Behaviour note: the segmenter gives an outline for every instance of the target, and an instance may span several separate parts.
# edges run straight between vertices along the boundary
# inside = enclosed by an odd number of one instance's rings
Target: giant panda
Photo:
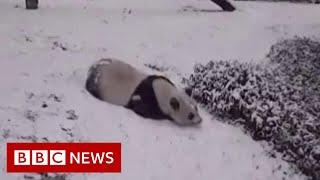
[[[179,125],[193,125],[200,124],[202,120],[199,115],[197,107],[194,101],[182,91],[177,89],[175,85],[170,80],[163,76],[155,75],[150,75],[138,70],[132,66],[119,60],[110,58],[108,59],[101,59],[90,67],[85,86],[88,92],[98,99],[116,105],[123,106],[133,111],[137,114],[143,117],[152,119],[161,120],[165,119],[170,120]]]

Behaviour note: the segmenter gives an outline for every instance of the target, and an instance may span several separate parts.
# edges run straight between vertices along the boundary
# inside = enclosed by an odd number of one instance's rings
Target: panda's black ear
[[[192,89],[190,88],[186,88],[184,89],[186,94],[189,96],[191,96],[192,92]]]
[[[175,111],[179,110],[180,106],[180,104],[178,100],[176,100],[178,99],[174,97],[170,99],[170,105]]]

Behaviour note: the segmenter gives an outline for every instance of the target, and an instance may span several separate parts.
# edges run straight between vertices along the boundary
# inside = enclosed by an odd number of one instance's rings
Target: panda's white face
[[[174,122],[180,125],[193,125],[200,124],[202,121],[201,117],[199,115],[198,111],[197,106],[192,100],[187,97],[183,95],[179,95],[170,98],[170,102],[169,102],[171,110],[170,116],[174,119]]]
[[[169,115],[173,120],[176,123],[180,125],[187,125],[185,126],[200,124],[202,120],[200,116],[199,115],[197,107],[194,101],[182,91],[179,91],[175,86],[171,84],[166,80],[160,79],[158,79],[153,81],[154,90],[157,100],[161,109],[164,113]]]

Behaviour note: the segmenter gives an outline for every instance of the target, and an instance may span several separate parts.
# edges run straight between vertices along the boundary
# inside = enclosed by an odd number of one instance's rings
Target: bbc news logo
[[[66,151],[64,150],[18,150],[14,150],[14,165],[66,165]],[[70,164],[72,164],[72,159],[71,157]],[[72,151],[71,154],[73,154]],[[75,156],[74,159],[76,159]]]
[[[121,172],[121,143],[7,143],[7,172],[98,172],[102,173],[107,172],[114,173]]]

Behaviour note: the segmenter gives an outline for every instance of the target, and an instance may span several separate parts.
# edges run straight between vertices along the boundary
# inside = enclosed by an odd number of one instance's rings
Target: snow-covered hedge
[[[306,110],[314,114],[315,113],[320,111],[320,105],[318,100],[320,96],[320,42],[311,39],[305,38],[294,38],[294,39],[282,41],[272,46],[270,51],[268,57],[271,63],[276,65],[276,71],[277,75],[282,77],[291,85],[296,87],[300,89],[300,94],[303,99],[303,103],[308,103],[300,107],[310,108]]]
[[[212,61],[204,65],[200,64],[195,65],[194,72],[186,81],[187,89],[195,99],[199,102],[211,113],[222,117],[221,119],[233,124],[242,125],[252,136],[256,140],[266,140],[279,152],[281,152],[285,160],[293,163],[305,173],[314,179],[320,179],[320,69],[320,43],[306,38],[293,38],[295,39],[285,40],[273,45],[268,56],[270,60],[268,64],[260,66],[248,63],[242,63],[235,61]]]

